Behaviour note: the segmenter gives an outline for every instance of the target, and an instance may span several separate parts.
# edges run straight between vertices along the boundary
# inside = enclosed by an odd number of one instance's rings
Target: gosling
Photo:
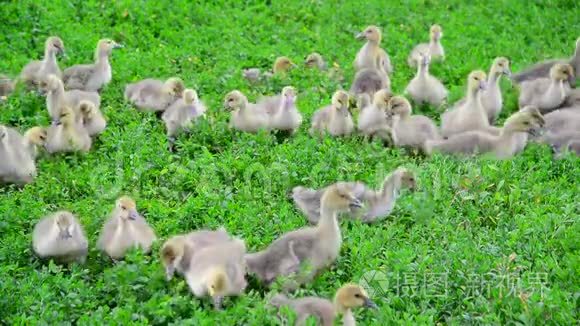
[[[126,86],[124,95],[126,100],[136,106],[139,110],[144,111],[163,112],[171,105],[181,98],[185,89],[183,81],[180,78],[172,77],[164,81],[153,79],[146,79]]]
[[[41,258],[51,258],[60,263],[68,263],[75,262],[83,264],[85,262],[88,251],[88,242],[83,229],[77,218],[72,213],[65,211],[60,211],[44,218],[37,223],[34,228],[32,244],[34,252]]]
[[[46,149],[48,153],[52,154],[60,152],[66,153],[77,152],[88,152],[92,145],[92,140],[87,130],[79,119],[77,119],[73,110],[69,106],[62,108],[58,121],[52,124],[47,131],[47,138]]]
[[[565,101],[571,90],[570,85],[566,82],[570,76],[574,76],[574,72],[572,66],[568,64],[555,64],[550,71],[550,78],[541,78],[524,82],[520,84],[521,89],[518,101],[520,108],[531,105],[536,106],[543,113],[547,113],[559,107]]]
[[[226,242],[212,245],[199,250],[193,255],[192,260],[194,262],[185,273],[185,278],[188,285],[193,294],[197,297],[203,297],[207,295],[211,296],[215,310],[221,310],[223,299],[227,296],[237,296],[243,293],[247,285],[245,277],[246,267],[244,257],[246,254],[246,247],[244,241],[237,239],[233,239]]]
[[[256,105],[265,109],[270,115],[269,129],[289,132],[290,134],[294,134],[295,132],[301,125],[303,120],[302,116],[296,105],[296,101],[297,93],[295,88],[291,86],[285,86],[280,95],[268,98],[265,98],[257,103]]]
[[[424,145],[424,152],[430,156],[433,152],[465,154],[488,154],[497,159],[508,159],[514,156],[520,149],[520,144],[521,140],[518,134],[525,132],[535,135],[545,124],[544,120],[538,109],[529,106],[526,110],[519,111],[508,118],[501,129],[499,135],[495,135],[479,130],[470,131],[454,135],[445,140],[427,140]]]
[[[124,258],[128,251],[134,248],[138,248],[145,253],[149,253],[153,242],[157,239],[153,230],[147,223],[145,219],[138,213],[135,201],[128,197],[121,197],[117,201],[109,219],[104,225],[98,240],[97,245],[98,249],[102,250],[114,261]]]
[[[259,132],[261,130],[269,130],[270,118],[267,113],[262,107],[258,107],[257,105],[248,103],[248,100],[244,94],[237,90],[234,90],[226,95],[224,101],[224,107],[232,112],[229,124],[230,128],[244,132],[255,133]]]
[[[431,57],[429,53],[420,53],[416,55],[418,62],[418,70],[416,76],[410,81],[405,90],[405,92],[412,98],[414,102],[420,105],[426,103],[438,107],[445,103],[448,95],[448,91],[440,81],[429,73],[429,66],[431,61]]]
[[[317,110],[313,115],[312,120],[312,125],[310,129],[310,134],[322,136],[327,133],[335,137],[348,136],[352,134],[354,130],[354,124],[352,116],[349,110],[349,95],[345,92],[341,90],[335,92],[332,98],[332,105]]]
[[[19,132],[14,129],[0,125],[0,158],[0,183],[23,185],[31,183],[36,178],[37,174],[36,165],[34,159],[36,154],[31,152],[34,145],[31,144],[32,138],[28,139],[21,136]],[[35,134],[31,133],[26,136],[31,137]]]
[[[375,93],[372,104],[361,109],[358,120],[358,128],[359,132],[368,137],[380,137],[383,130],[387,128],[389,123],[387,119],[388,102],[389,102],[393,94],[388,90],[384,89]],[[365,95],[365,97],[369,95]]]
[[[363,204],[363,208],[354,208],[349,210],[346,215],[349,219],[359,220],[365,223],[372,223],[386,218],[392,211],[401,191],[405,189],[415,190],[417,186],[415,173],[403,167],[400,167],[385,177],[381,189],[375,190],[361,182],[348,182],[346,184],[353,193]],[[296,206],[307,218],[311,224],[315,224],[319,222],[320,218],[320,199],[327,188],[316,190],[299,186],[292,189],[292,197]]]
[[[297,273],[302,263],[309,263],[312,269],[308,274],[293,281],[298,285],[303,284],[314,278],[316,274],[331,265],[338,257],[342,242],[342,238],[337,218],[337,214],[347,211],[354,207],[361,207],[362,203],[355,196],[344,183],[337,183],[326,190],[321,199],[321,219],[315,227],[308,227],[289,232],[277,239],[265,249],[259,252],[246,255],[246,261],[249,272],[269,286],[278,276],[287,276]],[[295,285],[290,285],[288,289],[294,289]]]
[[[95,62],[92,64],[83,64],[75,65],[64,70],[63,75],[63,81],[67,89],[75,89],[93,92],[100,92],[100,90],[112,80],[112,70],[109,59],[113,49],[121,48],[122,46],[114,41],[109,39],[98,40],[95,57]]]
[[[191,89],[186,89],[183,93],[183,98],[176,101],[162,114],[162,119],[165,123],[167,132],[167,136],[170,140],[174,140],[179,134],[190,130],[197,119],[205,115],[206,109],[204,103],[200,100],[196,91]]]
[[[106,129],[107,123],[101,111],[96,107],[94,103],[89,101],[84,100],[79,103],[79,107],[78,111],[81,113],[82,121],[83,126],[90,136],[96,136],[101,134]]]
[[[448,137],[452,135],[468,131],[479,130],[490,132],[495,132],[490,126],[486,111],[481,102],[481,94],[487,87],[486,74],[482,71],[472,71],[468,77],[468,84],[466,98],[457,102],[453,108],[443,113],[441,117],[441,132],[444,137]]]
[[[439,140],[441,137],[438,129],[434,122],[428,117],[421,115],[411,115],[412,111],[411,105],[407,99],[401,96],[396,96],[390,99],[388,106],[388,115],[391,123],[390,130],[390,139],[395,147],[407,147],[415,149],[419,149],[426,140]]]
[[[327,299],[316,297],[307,297],[295,299],[289,299],[285,294],[277,294],[270,300],[270,304],[275,307],[279,308],[283,306],[287,306],[296,313],[296,325],[301,325],[305,324],[308,318],[312,316],[318,320],[318,324],[326,326],[332,326],[337,315],[343,315],[342,323],[345,325],[354,326],[356,323],[354,315],[352,310],[359,307],[376,309],[377,305],[370,299],[366,291],[360,286],[356,284],[345,284],[337,291],[333,302]]]
[[[160,257],[166,273],[166,277],[169,282],[172,279],[175,273],[182,275],[189,269],[193,255],[198,251],[206,247],[211,246],[229,241],[230,237],[224,228],[216,230],[200,230],[192,232],[188,234],[174,236],[167,240],[163,245],[160,252]]]
[[[29,89],[38,90],[41,81],[45,80],[50,75],[55,75],[59,78],[63,76],[57,61],[57,55],[64,55],[64,50],[65,50],[63,41],[58,37],[53,36],[48,38],[45,43],[44,58],[41,60],[32,61],[23,68],[20,74],[20,78]]]
[[[408,65],[412,67],[417,67],[417,65],[421,63],[421,54],[430,54],[431,59],[436,60],[444,60],[445,54],[444,49],[441,43],[441,39],[443,35],[441,26],[435,24],[431,26],[430,31],[430,43],[421,43],[415,46],[411,52],[407,60]]]

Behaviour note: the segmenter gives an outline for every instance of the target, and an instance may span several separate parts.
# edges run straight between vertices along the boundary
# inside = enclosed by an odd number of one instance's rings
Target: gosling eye
[[[474,80],[479,81],[479,77],[474,77]]]
[[[127,210],[126,206],[121,206],[122,211],[123,210]]]
[[[361,298],[362,297],[361,294],[358,293],[354,295],[356,298]]]

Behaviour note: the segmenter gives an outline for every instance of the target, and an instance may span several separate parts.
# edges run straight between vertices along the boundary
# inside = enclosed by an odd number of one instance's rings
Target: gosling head
[[[348,108],[350,103],[350,99],[348,94],[344,91],[340,90],[335,92],[332,98],[332,104],[334,108],[338,111],[342,113],[346,116],[349,114]]]
[[[417,188],[416,176],[414,172],[407,169],[408,168],[401,167],[396,170],[400,180],[400,188],[403,189],[409,189],[412,191],[416,190]]]
[[[231,110],[232,111],[240,109],[245,108],[248,102],[247,98],[243,93],[238,90],[234,90],[227,94],[224,99],[224,106],[227,110]]]
[[[56,54],[60,55],[64,55],[65,53],[64,43],[63,42],[59,37],[54,36],[48,38],[45,44],[45,49],[50,52]]]
[[[30,129],[25,133],[25,138],[32,144],[38,146],[44,146],[46,142],[47,138],[47,131],[45,128],[39,127],[37,126]]]
[[[373,105],[380,109],[381,109],[386,112],[387,112],[388,106],[389,101],[393,98],[393,95],[391,91],[387,89],[381,89],[374,94],[373,99]]]
[[[398,116],[404,119],[410,116],[412,112],[412,108],[410,103],[405,97],[401,96],[395,96],[391,98],[388,104],[388,111],[390,116]]]
[[[494,60],[492,67],[492,72],[497,75],[502,75],[500,74],[506,75],[507,77],[511,77],[510,62],[507,58],[503,57],[499,57]]]
[[[470,73],[468,77],[468,87],[470,91],[475,92],[482,91],[480,90],[485,90],[487,87],[486,77],[486,73],[480,70],[478,70]]]
[[[273,67],[273,71],[275,74],[280,73],[285,73],[291,69],[295,67],[297,67],[297,65],[292,62],[288,57],[282,56],[283,57],[278,57],[275,61]]]
[[[94,103],[90,101],[85,100],[81,100],[79,104],[79,110],[84,118],[89,119],[91,119],[95,117],[97,112],[97,109]]]
[[[136,203],[131,197],[123,196],[117,200],[116,205],[116,209],[121,220],[126,221],[131,221],[135,220],[139,218],[139,214],[136,208]]]
[[[215,310],[220,310],[222,305],[223,299],[227,291],[228,285],[228,281],[226,273],[223,268],[219,267],[211,270],[209,275],[207,287],[208,293],[213,300]]]
[[[176,236],[166,241],[162,247],[160,251],[160,255],[162,263],[164,266],[166,274],[166,278],[168,281],[171,280],[175,272],[177,266],[180,264],[185,252],[186,240],[181,236]]]
[[[504,129],[515,132],[526,132],[533,136],[537,136],[545,124],[545,121],[541,113],[537,107],[533,106],[526,106],[516,113],[511,116],[505,121],[504,125]]]
[[[45,78],[40,81],[39,86],[39,93],[44,96],[45,95],[51,92],[57,91],[58,89],[63,87],[63,84],[60,78],[55,75],[51,74]]]
[[[192,89],[186,89],[183,93],[183,99],[186,105],[193,105],[198,102],[198,95],[196,91]]]
[[[70,126],[74,124],[75,120],[75,115],[73,109],[68,106],[66,106],[62,107],[62,108],[57,121],[53,121],[54,124],[59,125]]]
[[[343,182],[339,182],[327,188],[323,195],[321,199],[322,206],[325,206],[327,210],[333,211],[338,213],[342,212],[346,212],[356,208],[361,208],[363,204],[355,195],[352,191],[352,187],[349,187],[348,183]]]
[[[366,291],[360,286],[356,284],[346,284],[339,289],[336,294],[334,299],[336,308],[342,313],[348,310],[360,307],[377,309],[377,305],[370,299]]]
[[[431,26],[430,31],[430,37],[432,41],[438,41],[442,38],[443,34],[442,29],[440,25],[435,24]]]
[[[56,213],[55,224],[59,232],[59,236],[63,239],[67,239],[72,238],[75,226],[73,214],[64,211]]]
[[[560,64],[556,64],[551,68],[550,73],[551,80],[552,79],[558,81],[565,81],[569,80],[570,81],[574,80],[574,71],[573,67],[569,64],[562,64],[558,63]]]
[[[296,100],[297,94],[297,92],[295,88],[291,86],[287,86],[283,88],[282,93],[282,97],[285,105],[289,106],[294,105]]]
[[[423,67],[428,67],[431,62],[431,57],[430,53],[424,53],[420,52],[418,58],[418,64]]]
[[[183,96],[183,93],[185,89],[184,83],[183,83],[182,79],[181,79],[177,77],[171,77],[165,81],[163,89],[165,93],[173,97],[174,97],[178,98]]]
[[[305,60],[305,66],[308,68],[317,68],[321,69],[324,68],[324,61],[322,57],[319,53],[314,52],[308,55]]]
[[[97,56],[99,57],[105,55],[110,55],[113,49],[116,49],[124,47],[120,44],[111,39],[102,39],[98,41],[97,46]]]
[[[382,36],[380,29],[376,26],[373,25],[369,26],[362,32],[357,35],[356,38],[360,40],[361,39],[365,39],[370,42],[376,43],[380,43]]]

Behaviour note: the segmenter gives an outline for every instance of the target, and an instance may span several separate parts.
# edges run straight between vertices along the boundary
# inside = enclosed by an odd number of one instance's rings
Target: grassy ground
[[[297,293],[330,297],[343,282],[358,281],[367,271],[378,270],[387,280],[374,287],[380,310],[360,312],[357,318],[361,324],[505,324],[567,324],[579,319],[579,159],[572,157],[553,162],[549,148],[530,145],[522,155],[507,161],[437,156],[426,160],[357,139],[317,141],[308,136],[306,122],[297,136],[283,143],[269,135],[235,135],[227,129],[227,114],[220,108],[224,94],[233,89],[242,89],[252,101],[260,94],[273,94],[289,83],[300,91],[298,104],[308,120],[314,110],[328,102],[337,85],[319,73],[298,68],[286,79],[277,79],[265,86],[249,87],[239,73],[241,68],[253,66],[268,68],[277,55],[286,55],[298,62],[314,50],[341,66],[349,83],[353,75],[351,62],[360,45],[353,35],[370,23],[384,27],[384,45],[394,62],[393,90],[401,91],[414,72],[404,65],[414,43],[425,40],[430,23],[442,24],[447,61],[431,69],[451,89],[451,103],[462,95],[467,74],[473,69],[488,69],[495,56],[510,56],[515,71],[539,59],[571,55],[580,25],[577,1],[496,1],[467,5],[460,1],[407,1],[399,6],[381,1],[275,1],[270,5],[252,1],[197,4],[181,0],[171,2],[23,1],[0,4],[0,71],[15,76],[29,59],[41,56],[44,41],[49,34],[62,37],[70,58],[59,61],[62,67],[91,60],[97,39],[110,36],[126,46],[112,55],[113,81],[103,93],[103,108],[110,124],[88,155],[41,157],[37,181],[23,189],[0,188],[0,322],[11,324],[74,322],[81,324],[164,323],[272,325],[278,321],[265,304],[268,293],[253,280],[245,296],[226,301],[226,311],[214,312],[207,301],[194,299],[181,279],[166,282],[158,257],[133,253],[123,262],[114,266],[94,249],[97,236],[117,197],[125,193],[132,196],[161,239],[194,229],[224,227],[244,239],[251,250],[261,249],[282,233],[307,224],[286,196],[291,187],[302,184],[317,187],[339,180],[360,180],[375,186],[390,171],[403,164],[419,174],[420,191],[404,195],[390,219],[373,226],[343,221],[344,245],[335,266]],[[210,122],[202,123],[194,134],[180,138],[176,155],[168,152],[162,124],[152,115],[139,113],[121,100],[125,83],[148,77],[166,77],[177,74],[197,90],[210,109]],[[65,268],[38,261],[30,250],[32,228],[39,218],[59,209],[69,209],[81,218],[92,247],[87,265]],[[0,123],[24,127],[49,124],[43,100],[20,90],[0,110]],[[516,91],[505,82],[506,107],[501,120],[516,109]],[[439,113],[425,110],[433,118]]]

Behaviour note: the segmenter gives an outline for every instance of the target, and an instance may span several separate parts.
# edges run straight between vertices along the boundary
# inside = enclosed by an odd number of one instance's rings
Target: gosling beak
[[[364,307],[367,308],[374,309],[378,309],[378,308],[377,304],[370,299],[369,298],[365,298],[364,301]]]
[[[507,76],[508,78],[511,77],[512,74],[510,69],[505,69],[503,72],[503,74]]]
[[[479,89],[482,90],[486,90],[487,88],[487,82],[485,80],[481,80],[483,81],[480,81],[479,85]]]
[[[55,46],[56,50],[56,54],[61,56],[65,56],[67,54],[64,52],[64,48],[62,48],[59,46]]]
[[[139,216],[138,212],[136,210],[132,210],[129,214],[129,219],[132,220],[136,220]]]
[[[576,79],[574,75],[569,75],[568,80],[569,84],[573,87],[574,87],[576,83]]]
[[[66,230],[62,233],[62,237],[63,239],[67,239],[72,238],[72,236],[69,230],[68,229]]]
[[[117,49],[124,48],[124,47],[123,45],[118,43],[114,43],[113,45],[113,49]]]
[[[535,137],[539,136],[539,132],[538,132],[537,128],[533,127],[527,130],[528,134],[534,137]]]
[[[352,208],[359,208],[363,207],[363,203],[357,198],[354,198],[351,202],[349,206]]]
[[[291,105],[295,103],[296,97],[297,96],[287,96],[286,99],[286,103],[287,105]]]
[[[361,40],[365,38],[365,33],[363,32],[359,33],[354,37],[358,40]]]
[[[52,120],[51,125],[54,126],[59,126],[63,123],[59,120]]]

